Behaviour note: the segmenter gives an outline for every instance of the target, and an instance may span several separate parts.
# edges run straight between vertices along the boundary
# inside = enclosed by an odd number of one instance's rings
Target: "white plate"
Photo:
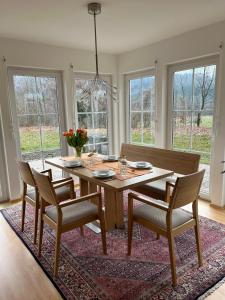
[[[115,172],[111,170],[107,169],[103,169],[101,170],[97,170],[92,172],[93,176],[99,178],[107,178],[111,177],[115,175]]]
[[[119,158],[115,155],[107,155],[109,156],[104,156],[103,159],[105,161],[117,161],[118,159]]]
[[[78,160],[73,160],[75,161],[64,161],[63,164],[65,167],[77,167],[82,166],[82,161]]]
[[[152,164],[151,164],[147,162],[140,161],[138,162],[129,162],[129,167],[137,169],[147,169],[152,168]]]

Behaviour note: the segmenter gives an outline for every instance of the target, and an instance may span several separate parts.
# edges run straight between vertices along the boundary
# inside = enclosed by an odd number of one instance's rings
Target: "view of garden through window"
[[[173,148],[193,152],[201,153],[201,163],[206,164],[210,163],[212,136],[215,89],[215,85],[216,65],[211,65],[209,66],[199,67],[182,71],[175,72],[173,80]]]
[[[129,80],[129,87],[130,94],[129,92],[130,114],[130,139],[131,143],[143,144],[154,145],[155,143],[155,76],[145,76],[143,77],[137,78]]]
[[[77,106],[77,121],[78,127],[87,128],[89,140],[87,145],[85,145],[85,151],[93,151],[94,149],[99,153],[108,154],[109,148],[109,136],[108,127],[109,109],[108,96],[106,92],[103,88],[95,92],[87,98],[81,100],[80,96],[83,88],[84,90],[91,83],[91,79],[75,79],[75,94]]]
[[[201,154],[200,167],[205,169],[205,174],[200,192],[205,195],[209,195],[210,170],[211,148],[212,150],[213,121],[216,85],[216,65],[207,65],[205,66],[197,67],[180,71],[176,71],[173,76],[173,97],[172,120],[172,141],[173,149]]]
[[[56,77],[25,75],[13,75],[13,82],[16,108],[15,117],[17,122],[13,122],[16,124],[15,132],[19,131],[19,136],[16,136],[17,142],[20,148],[19,150],[23,160],[31,162],[31,166],[41,171],[44,167],[44,159],[62,155],[61,154],[61,144],[60,140],[61,136],[59,121],[58,96],[57,83]]]

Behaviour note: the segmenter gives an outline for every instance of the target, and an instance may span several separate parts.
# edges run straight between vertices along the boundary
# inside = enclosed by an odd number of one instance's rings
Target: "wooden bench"
[[[197,154],[178,151],[164,149],[152,147],[135,145],[131,144],[122,144],[121,151],[121,156],[124,155],[126,156],[127,160],[134,161],[145,161],[150,162],[153,166],[174,171],[175,174],[173,176],[150,183],[144,185],[133,189],[135,191],[154,198],[166,201],[168,201],[170,194],[170,189],[171,185],[168,183],[175,182],[177,177],[197,172],[199,167],[200,155]]]

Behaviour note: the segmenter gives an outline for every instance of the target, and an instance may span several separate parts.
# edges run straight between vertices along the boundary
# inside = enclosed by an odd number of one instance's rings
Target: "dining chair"
[[[41,251],[43,234],[43,230],[44,222],[48,224],[52,228],[56,231],[55,257],[54,264],[54,276],[58,276],[58,269],[60,250],[60,245],[61,237],[62,233],[69,231],[75,228],[80,227],[88,223],[98,220],[100,221],[102,243],[103,247],[103,253],[107,255],[106,240],[105,222],[104,213],[102,207],[102,202],[101,193],[97,192],[84,196],[74,199],[67,200],[59,203],[55,190],[55,188],[49,178],[49,177],[36,171],[33,171],[35,180],[39,189],[41,204],[39,224],[39,238],[38,255],[41,256]],[[96,205],[88,201],[90,200],[98,198],[98,204]],[[46,204],[51,204],[51,206],[46,207]],[[60,187],[60,184],[57,185]]]
[[[177,286],[176,266],[174,250],[174,237],[179,234],[192,227],[194,227],[197,249],[198,260],[199,266],[202,266],[202,259],[199,232],[198,207],[198,197],[205,170],[202,170],[198,172],[178,178],[175,183],[170,202],[168,203],[161,200],[154,200],[131,193],[128,194],[128,255],[131,255],[132,236],[133,226],[133,222],[136,222],[161,235],[168,239],[173,288]],[[192,212],[185,211],[182,207],[192,202]],[[133,200],[135,199],[143,203],[142,205],[133,207]]]
[[[21,230],[24,231],[25,214],[26,208],[26,203],[28,203],[35,208],[34,221],[34,236],[33,241],[35,245],[37,241],[38,218],[38,214],[40,206],[39,199],[39,192],[32,171],[28,162],[17,160],[17,164],[20,175],[23,182],[22,203],[22,213],[21,226]],[[61,201],[72,198],[75,198],[74,183],[71,177],[58,180],[52,181],[52,169],[47,169],[40,172],[44,174],[47,173],[54,186],[60,183],[62,187],[58,188],[57,186],[56,190],[57,200]],[[28,187],[32,187],[33,188],[32,192]]]

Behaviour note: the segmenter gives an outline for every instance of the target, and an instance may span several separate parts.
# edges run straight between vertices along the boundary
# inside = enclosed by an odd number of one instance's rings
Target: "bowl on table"
[[[63,164],[64,166],[69,168],[78,167],[82,166],[82,161],[80,160],[70,160],[68,161],[63,161]]]
[[[129,163],[129,167],[137,169],[147,169],[152,168],[152,164],[148,163],[150,162],[140,161],[136,161],[138,162],[131,162]]]
[[[96,170],[92,172],[93,176],[99,178],[106,178],[113,177],[115,174],[115,172],[109,169],[99,169],[101,170]]]
[[[107,155],[103,157],[103,161],[110,161],[108,162],[113,161],[111,162],[115,161],[118,161],[118,157],[115,155]]]

